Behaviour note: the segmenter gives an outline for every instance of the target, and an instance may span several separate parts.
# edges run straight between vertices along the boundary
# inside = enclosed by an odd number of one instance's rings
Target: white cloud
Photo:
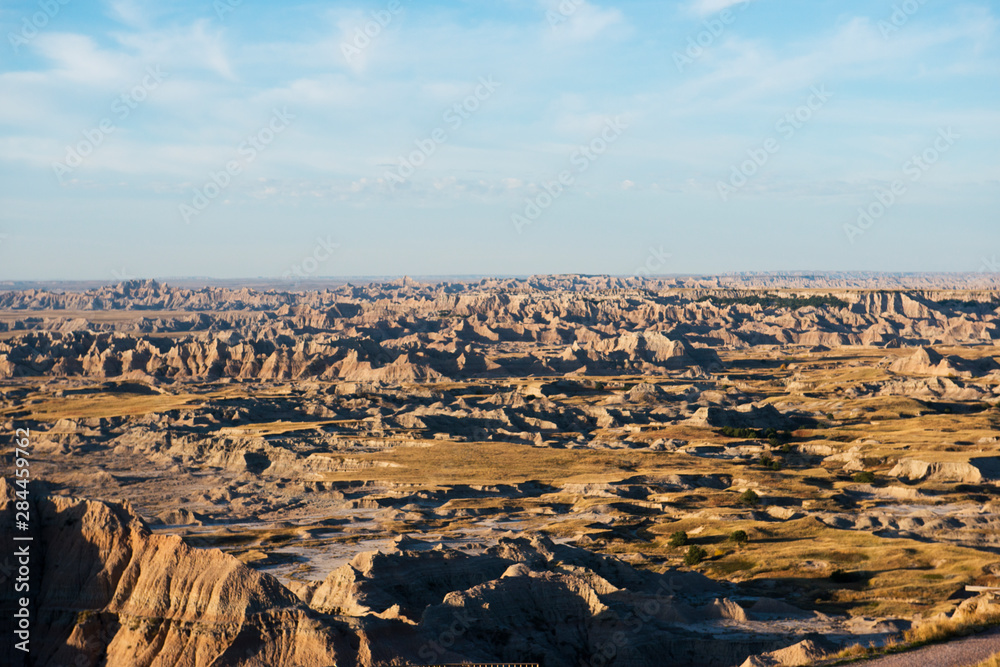
[[[781,51],[765,41],[744,39],[734,35],[724,37],[699,60],[699,74],[688,77],[670,91],[672,115],[695,117],[705,113],[724,113],[737,108],[748,109],[771,104],[773,99],[823,83],[841,89],[858,81],[887,77],[896,82],[925,75],[922,62],[932,50],[956,44],[967,44],[980,32],[982,22],[970,19],[934,26],[910,26],[888,40],[881,35],[875,21],[866,17],[854,17],[842,23],[830,32],[782,45]]]
[[[693,0],[689,8],[690,12],[699,16],[705,16],[716,13],[736,5],[747,5],[753,0]]]
[[[41,55],[52,62],[58,75],[63,79],[82,84],[103,86],[123,79],[130,59],[122,54],[106,51],[99,48],[91,37],[77,34],[65,33],[45,33],[38,36],[33,45]]]
[[[117,41],[129,51],[135,54],[137,59],[147,64],[159,64],[169,71],[181,68],[210,71],[224,78],[232,80],[236,78],[232,68],[223,31],[218,29],[210,29],[210,20],[201,19],[186,27],[166,29],[156,31],[148,30],[113,34]]]
[[[623,26],[625,22],[621,11],[615,8],[605,9],[591,4],[585,0],[573,0],[569,2],[557,0],[548,0],[542,4],[547,8],[546,17],[558,41],[580,42],[592,40],[613,27]]]
[[[131,26],[146,26],[147,24],[145,8],[141,6],[136,0],[111,0],[108,4],[110,13],[112,17],[125,24]]]

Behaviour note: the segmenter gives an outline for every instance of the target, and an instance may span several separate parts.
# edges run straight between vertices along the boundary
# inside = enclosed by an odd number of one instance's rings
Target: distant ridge
[[[575,281],[592,284],[596,281],[609,281],[621,286],[662,288],[787,289],[883,289],[958,290],[977,289],[1000,290],[1000,272],[917,272],[823,271],[796,270],[772,272],[737,272],[718,274],[673,274],[649,277],[602,274],[472,275],[386,275],[315,277],[296,280],[266,277],[245,278],[179,277],[156,277],[156,281],[185,289],[216,288],[291,291],[315,291],[348,285],[374,285],[395,283],[404,279],[423,284],[465,284],[499,280],[522,281],[537,284],[550,280],[558,282]],[[0,280],[0,291],[43,290],[53,292],[81,292],[121,284],[121,279],[103,280],[53,281]]]

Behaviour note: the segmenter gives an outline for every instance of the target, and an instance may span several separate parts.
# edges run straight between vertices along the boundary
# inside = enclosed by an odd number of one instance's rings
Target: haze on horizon
[[[996,271],[1000,242],[995,219],[1000,199],[1000,60],[997,46],[998,2],[859,1],[691,0],[664,3],[518,0],[488,3],[437,1],[309,2],[278,6],[258,0],[160,3],[143,1],[19,0],[0,8],[0,179],[0,280],[111,279],[201,275],[219,278],[287,275],[295,266],[315,276],[584,273],[627,275],[645,266],[667,275],[775,270]]]

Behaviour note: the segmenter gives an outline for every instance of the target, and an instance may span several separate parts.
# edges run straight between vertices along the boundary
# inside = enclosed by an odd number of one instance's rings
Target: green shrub
[[[739,547],[747,544],[749,540],[748,536],[746,532],[742,530],[736,530],[731,533],[729,537],[729,541],[736,543]]]
[[[689,566],[693,566],[699,563],[707,557],[707,552],[699,546],[695,545],[691,545],[685,554],[684,559],[684,563]]]
[[[756,293],[732,291],[722,295],[708,295],[700,298],[699,301],[709,301],[720,307],[737,304],[746,305],[759,305],[764,308],[787,308],[795,310],[806,307],[830,307],[843,308],[848,307],[848,303],[836,297],[829,295],[793,296],[783,297],[779,295],[768,293]]]
[[[875,482],[876,478],[873,472],[867,471],[861,471],[853,475],[852,480],[856,483],[863,483],[870,484]]]
[[[672,547],[679,547],[684,546],[688,544],[688,537],[685,531],[676,531],[670,535],[668,544]]]
[[[749,506],[755,506],[759,504],[760,499],[758,494],[751,489],[748,489],[739,496],[738,501],[740,505]]]
[[[733,438],[754,439],[759,437],[763,437],[763,432],[750,428],[740,428],[729,426],[724,426],[719,430],[724,436]]]

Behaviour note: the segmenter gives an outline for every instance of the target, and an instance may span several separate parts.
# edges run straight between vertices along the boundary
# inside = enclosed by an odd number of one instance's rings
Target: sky
[[[14,0],[0,9],[0,280],[108,280],[202,276],[218,278],[574,273],[623,275],[704,274],[745,271],[997,271],[1000,251],[1000,61],[997,36],[1000,1],[886,0],[643,0],[616,2],[589,0],[383,0],[348,2]]]

